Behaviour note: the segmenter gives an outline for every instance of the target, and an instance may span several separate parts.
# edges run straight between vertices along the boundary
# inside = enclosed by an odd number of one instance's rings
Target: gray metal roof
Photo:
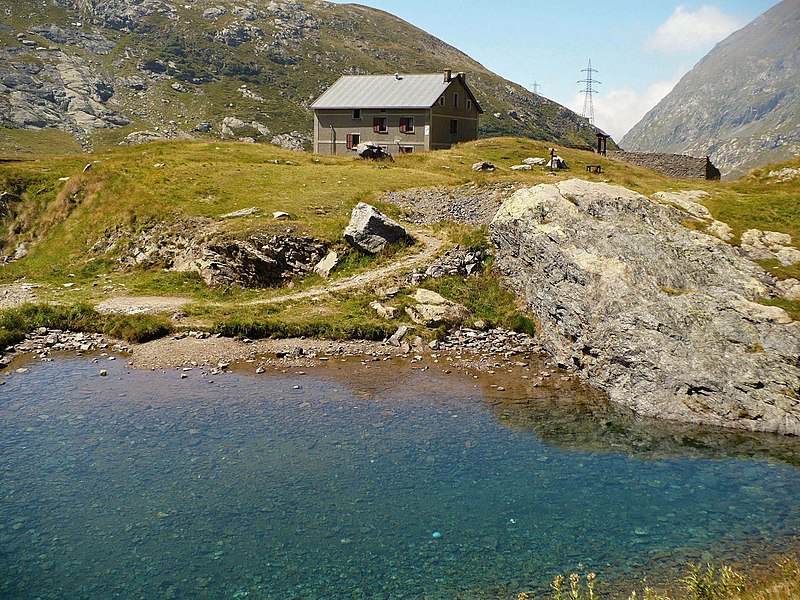
[[[366,109],[389,108],[430,108],[448,87],[451,82],[445,82],[443,74],[402,75],[379,75],[343,76],[312,104],[312,109],[339,109],[362,108]]]

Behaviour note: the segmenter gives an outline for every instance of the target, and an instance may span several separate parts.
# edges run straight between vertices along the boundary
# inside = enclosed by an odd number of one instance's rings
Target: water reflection
[[[712,459],[750,459],[784,463],[800,467],[800,438],[753,432],[740,432],[681,423],[644,418],[622,408],[612,406],[597,397],[591,399],[561,394],[556,390],[549,390],[537,398],[497,400],[491,404],[491,410],[501,422],[517,430],[533,432],[545,443],[564,450],[623,453],[640,459],[671,459],[688,457]]]
[[[634,419],[627,421],[568,382],[536,387],[521,379],[524,390],[497,391],[489,381],[373,364],[341,365],[307,373],[211,376],[196,370],[188,373],[127,371],[119,360],[98,365],[81,358],[31,366],[0,388],[0,596],[56,598],[374,598],[511,597],[521,590],[545,587],[552,576],[584,564],[598,571],[604,583],[627,582],[658,564],[671,565],[700,557],[736,555],[754,539],[782,539],[800,526],[798,469],[763,461],[775,458],[769,449],[752,460],[706,460],[737,456],[741,444],[706,443],[702,450],[691,449],[674,433],[654,434]]]

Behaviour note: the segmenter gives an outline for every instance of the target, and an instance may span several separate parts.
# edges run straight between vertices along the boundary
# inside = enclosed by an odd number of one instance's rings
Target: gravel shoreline
[[[129,366],[136,369],[189,371],[197,368],[215,374],[230,368],[252,370],[256,373],[295,368],[310,368],[336,361],[365,363],[378,361],[401,360],[427,368],[437,365],[445,372],[483,373],[508,372],[541,381],[557,372],[531,336],[502,329],[479,330],[464,328],[451,332],[445,339],[424,344],[420,338],[395,343],[360,340],[336,341],[301,338],[284,339],[242,340],[211,335],[206,332],[184,332],[142,344],[128,344],[96,334],[85,334],[40,328],[0,357],[0,369],[13,370],[15,359],[25,357],[42,360],[52,360],[52,356],[65,353],[85,354],[95,352],[118,354]],[[563,371],[563,379],[573,379]]]

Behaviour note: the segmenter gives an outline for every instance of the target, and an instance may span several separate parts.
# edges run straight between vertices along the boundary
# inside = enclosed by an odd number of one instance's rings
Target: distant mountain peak
[[[725,176],[739,176],[756,167],[800,155],[800,6],[799,0],[784,0],[717,45],[691,71],[684,76],[670,93],[621,139],[620,145],[627,150],[682,153],[698,156],[708,155]]]

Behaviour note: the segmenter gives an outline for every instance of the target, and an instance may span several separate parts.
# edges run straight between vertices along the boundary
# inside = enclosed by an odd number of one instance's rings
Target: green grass
[[[392,335],[398,327],[398,322],[379,319],[368,305],[372,298],[364,294],[354,296],[347,294],[336,294],[317,304],[311,300],[280,304],[259,305],[236,308],[218,307],[209,314],[207,310],[197,313],[214,319],[212,331],[223,335],[244,338],[264,338],[309,337],[331,339],[355,339],[382,340]]]
[[[716,217],[729,223],[737,235],[749,227],[781,231],[800,239],[799,182],[774,183],[766,174],[772,169],[800,165],[800,159],[759,170],[736,182],[674,180],[639,167],[580,150],[558,149],[570,168],[552,174],[544,166],[517,173],[509,168],[530,156],[547,156],[550,144],[519,138],[495,138],[460,144],[450,150],[398,156],[395,162],[378,165],[348,157],[328,157],[291,153],[275,146],[222,142],[167,142],[120,148],[92,155],[93,167],[83,173],[88,157],[79,154],[0,164],[0,190],[8,191],[10,201],[0,219],[2,252],[11,253],[21,240],[31,251],[25,259],[0,267],[0,283],[21,279],[42,284],[40,297],[47,301],[95,304],[111,292],[138,295],[171,295],[191,298],[197,318],[230,331],[244,330],[234,322],[246,323],[250,332],[257,328],[247,314],[239,314],[242,303],[285,295],[286,289],[243,290],[238,288],[208,288],[197,275],[166,272],[157,268],[120,271],[114,255],[91,255],[91,245],[115,228],[134,233],[160,221],[180,225],[183,219],[204,218],[215,222],[224,233],[234,235],[295,233],[322,239],[339,252],[342,260],[331,276],[335,280],[375,268],[418,250],[401,246],[374,258],[351,250],[341,236],[352,208],[359,200],[374,203],[395,219],[402,217],[400,208],[378,202],[384,192],[412,187],[507,184],[531,186],[576,177],[622,185],[646,194],[664,190],[704,190],[710,194],[703,202]],[[476,320],[532,332],[533,324],[515,304],[515,300],[490,273],[474,279],[449,278],[429,283],[429,287],[468,307]],[[278,336],[283,321],[290,333],[352,337],[362,330],[381,336],[383,329],[374,323],[360,322],[349,309],[340,307],[316,323],[294,323],[288,313],[270,316],[264,332]],[[451,244],[482,247],[487,243],[486,229],[447,222],[431,228]],[[800,277],[800,266],[784,267],[772,262],[763,266],[778,277]],[[317,275],[294,279],[293,291],[305,290],[324,283]],[[261,210],[256,216],[219,220],[222,214],[253,206]],[[473,173],[470,165],[481,160],[491,160],[498,169],[492,173]],[[585,173],[586,164],[602,164],[603,174]],[[272,211],[287,211],[293,218],[279,221],[272,219]],[[776,302],[797,316],[797,304]],[[336,326],[324,326],[323,319],[340,320]],[[68,292],[60,286],[67,281],[76,284]]]
[[[38,304],[27,304],[17,308],[0,311],[0,348],[4,348],[23,340],[26,334],[41,327],[78,332],[102,333],[112,337],[132,342],[145,342],[165,336],[173,330],[166,318],[150,315],[102,315],[86,304],[62,305]]]
[[[28,155],[32,158],[37,158],[51,156],[55,148],[61,153],[81,153],[81,146],[71,134],[54,128],[50,128],[38,130],[16,129],[10,129],[0,126],[0,147],[3,155]],[[87,157],[83,160],[88,162]]]
[[[448,276],[438,279],[428,279],[421,286],[438,293],[446,298],[463,305],[471,312],[473,322],[483,320],[487,325],[503,327],[532,335],[536,333],[536,324],[525,312],[516,296],[504,287],[499,277],[491,269],[491,260],[489,260],[479,275],[465,278],[458,276]]]
[[[153,220],[168,221],[178,216],[217,219],[223,214],[253,206],[260,208],[259,215],[224,221],[223,229],[236,233],[256,230],[269,233],[280,233],[287,227],[328,241],[339,240],[351,208],[359,201],[377,202],[383,192],[407,188],[516,180],[530,184],[553,180],[544,169],[516,174],[507,168],[530,155],[544,156],[547,144],[517,139],[475,141],[447,151],[400,156],[394,164],[380,166],[348,157],[321,157],[294,154],[276,147],[228,142],[201,143],[177,142],[148,144],[94,154],[94,168],[82,174],[88,158],[76,156],[0,165],[0,179],[35,177],[42,181],[29,184],[22,192],[23,206],[16,207],[8,228],[20,232],[4,242],[6,253],[15,241],[33,241],[35,251],[22,263],[3,270],[5,280],[35,271],[43,279],[57,279],[79,259],[85,259],[88,248],[101,236],[105,228],[117,226],[134,228]],[[601,160],[591,153],[565,150],[564,154],[574,169],[559,174],[556,179],[583,173],[582,164]],[[469,166],[481,159],[493,160],[499,169],[494,173],[473,173]],[[270,213],[281,210],[294,216],[290,221],[273,221]],[[610,175],[621,169],[635,169],[605,161]],[[395,206],[384,207],[393,217],[399,214]],[[664,178],[654,177],[661,185],[650,185],[654,190],[664,186]],[[61,177],[71,177],[70,181],[60,182]],[[646,179],[641,169],[636,176]],[[298,166],[285,165],[288,159]],[[45,244],[34,244],[47,237]]]

